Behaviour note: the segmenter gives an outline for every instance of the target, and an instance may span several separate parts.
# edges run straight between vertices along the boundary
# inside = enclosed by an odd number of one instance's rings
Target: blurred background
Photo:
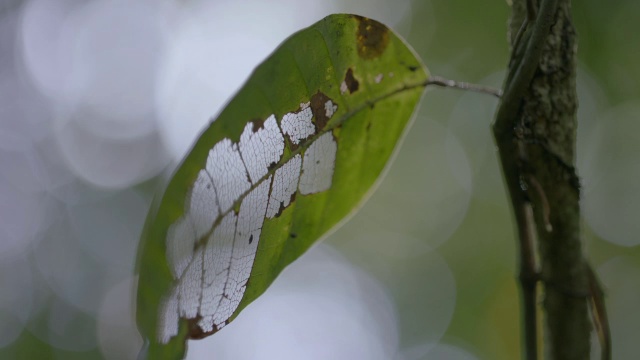
[[[134,324],[134,264],[139,234],[153,194],[209,120],[234,93],[255,66],[290,34],[334,12],[350,12],[372,17],[389,25],[409,41],[435,75],[496,86],[501,84],[507,60],[506,24],[509,11],[506,1],[438,0],[319,0],[315,1],[169,0],[0,0],[0,359],[134,359],[142,342]],[[515,277],[516,253],[511,219],[489,129],[497,102],[489,96],[446,90],[430,90],[425,96],[415,122],[387,176],[373,196],[352,220],[291,266],[263,296],[245,310],[237,320],[214,337],[191,343],[188,359],[515,359],[520,355],[519,300]],[[602,1],[588,0],[574,3],[574,16],[579,36],[579,122],[578,167],[583,183],[584,240],[590,260],[606,287],[615,359],[637,358],[640,329],[640,221],[640,141],[640,46],[632,40],[640,30],[640,2],[633,0]]]

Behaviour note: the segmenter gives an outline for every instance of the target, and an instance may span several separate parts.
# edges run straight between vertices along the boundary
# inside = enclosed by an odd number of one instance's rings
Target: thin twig
[[[595,273],[589,264],[587,270],[589,280],[590,296],[592,308],[592,314],[593,320],[599,339],[601,347],[601,360],[610,360],[612,356],[611,339],[611,335],[606,308],[604,302],[604,293]]]
[[[434,85],[443,87],[452,88],[482,93],[492,95],[498,98],[502,97],[502,90],[497,88],[465,82],[457,81],[448,79],[438,76],[433,75],[425,82],[425,86]]]

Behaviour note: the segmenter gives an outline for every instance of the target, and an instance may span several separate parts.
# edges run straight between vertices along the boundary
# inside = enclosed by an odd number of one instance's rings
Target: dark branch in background
[[[537,285],[540,280],[544,284],[545,338],[545,353],[552,359],[588,359],[590,348],[590,326],[588,314],[588,298],[593,305],[594,322],[599,325],[604,358],[610,353],[608,329],[601,292],[583,256],[580,233],[579,182],[574,170],[577,97],[575,89],[575,34],[571,20],[570,0],[513,0],[510,29],[512,52],[502,98],[497,113],[493,129],[503,173],[515,217],[519,242],[521,292],[524,323],[524,353],[527,360],[538,360]],[[536,265],[536,236],[538,241],[540,264]]]

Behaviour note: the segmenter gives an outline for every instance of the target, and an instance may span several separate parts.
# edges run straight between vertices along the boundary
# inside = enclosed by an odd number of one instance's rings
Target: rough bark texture
[[[577,123],[576,119],[577,99],[575,82],[576,70],[576,35],[571,19],[571,0],[559,0],[554,23],[544,44],[540,60],[530,85],[523,98],[519,117],[514,128],[523,150],[524,158],[521,163],[520,180],[527,189],[528,198],[533,207],[539,249],[541,277],[544,287],[545,333],[544,345],[546,357],[552,359],[588,359],[590,348],[590,324],[588,310],[588,281],[580,234],[579,183],[574,170]],[[510,40],[512,44],[527,14],[527,0],[513,0],[510,24]]]

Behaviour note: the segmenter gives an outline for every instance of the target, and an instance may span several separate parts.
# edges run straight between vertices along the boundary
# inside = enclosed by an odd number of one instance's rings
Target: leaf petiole
[[[457,81],[448,79],[438,76],[432,75],[424,84],[425,86],[434,85],[442,87],[452,88],[470,91],[492,95],[500,99],[502,95],[502,90],[497,88],[465,82]]]

